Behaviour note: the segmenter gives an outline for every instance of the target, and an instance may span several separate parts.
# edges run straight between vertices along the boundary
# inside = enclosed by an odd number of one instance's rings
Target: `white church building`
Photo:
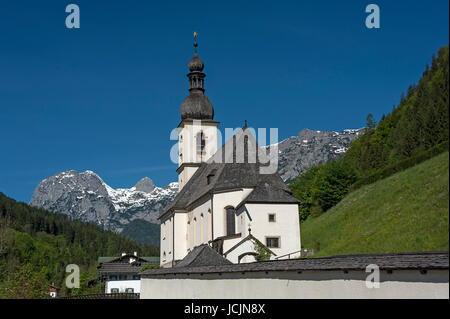
[[[140,271],[140,299],[307,299],[316,298],[335,299],[438,298],[449,299],[449,251],[344,255],[313,258],[299,258],[301,248],[298,203],[268,160],[273,159],[276,152],[269,154],[261,153],[251,129],[246,125],[240,129],[219,148],[218,141],[220,136],[214,116],[212,104],[204,94],[204,65],[196,53],[189,63],[189,95],[181,105],[181,122],[178,127],[178,157],[179,193],[159,217],[161,224],[160,268]]]
[[[301,248],[298,203],[277,172],[269,169],[268,158],[265,153],[261,153],[252,131],[246,125],[241,129],[220,148],[218,148],[218,122],[214,120],[214,108],[204,93],[204,64],[195,51],[195,56],[188,62],[189,94],[180,107],[181,121],[178,127],[178,172],[179,193],[160,216],[161,228],[160,265],[165,268],[175,266],[197,247],[207,244],[233,263],[244,263],[256,261],[263,255],[267,258],[273,259],[294,258],[299,257]]]

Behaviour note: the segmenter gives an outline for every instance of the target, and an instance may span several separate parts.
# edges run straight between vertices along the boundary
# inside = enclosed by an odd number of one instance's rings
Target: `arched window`
[[[201,213],[200,220],[200,243],[203,243],[204,241],[204,217],[203,213]]]
[[[232,207],[227,207],[226,210],[226,236],[235,234],[235,209]]]
[[[197,154],[200,155],[205,155],[205,146],[206,144],[205,135],[202,130],[201,132],[198,133],[196,139],[196,146]]]
[[[194,247],[197,246],[197,240],[198,242],[197,235],[197,220],[195,217],[193,220],[193,245]]]
[[[173,221],[171,217],[170,219],[168,219],[166,227],[168,231],[167,230],[166,235],[168,238],[168,251],[169,255],[171,253],[171,249],[173,244],[173,240],[172,223]]]
[[[208,226],[207,227],[208,235],[207,239],[210,240],[212,240],[212,218],[211,209],[209,209],[208,212],[207,218],[207,222]]]
[[[186,235],[187,245],[189,247],[188,249],[192,246],[191,243],[191,224],[189,220],[187,223],[187,231]]]

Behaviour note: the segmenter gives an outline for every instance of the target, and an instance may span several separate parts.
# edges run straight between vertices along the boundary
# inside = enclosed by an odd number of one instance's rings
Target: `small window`
[[[276,222],[276,215],[274,214],[269,214],[268,217],[269,222]]]
[[[279,237],[266,237],[266,246],[269,248],[279,248],[280,246],[280,242]]]
[[[205,139],[205,135],[202,131],[198,133],[196,139],[196,144],[197,154],[200,155],[205,155],[205,147],[206,143]]]
[[[119,280],[126,280],[127,278],[127,276],[125,275],[119,275]]]
[[[111,276],[109,277],[110,281],[116,281],[117,280],[117,276]]]
[[[126,290],[126,293],[134,293],[134,288],[126,288],[125,292]]]
[[[133,278],[133,280],[140,280],[140,276],[138,275],[134,275]]]
[[[110,292],[113,293],[119,293],[119,289],[117,288],[111,288]]]

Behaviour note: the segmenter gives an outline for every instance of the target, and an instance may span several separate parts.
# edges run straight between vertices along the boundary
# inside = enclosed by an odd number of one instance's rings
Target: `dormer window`
[[[209,185],[214,177],[216,173],[216,169],[213,169],[207,176],[207,184]]]

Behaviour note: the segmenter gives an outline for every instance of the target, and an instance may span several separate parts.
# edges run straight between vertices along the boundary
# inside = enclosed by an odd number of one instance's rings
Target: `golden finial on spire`
[[[198,32],[194,31],[193,33],[194,39],[194,44],[193,44],[195,48],[195,52],[197,55],[197,47],[198,45],[197,40],[198,36]]]

